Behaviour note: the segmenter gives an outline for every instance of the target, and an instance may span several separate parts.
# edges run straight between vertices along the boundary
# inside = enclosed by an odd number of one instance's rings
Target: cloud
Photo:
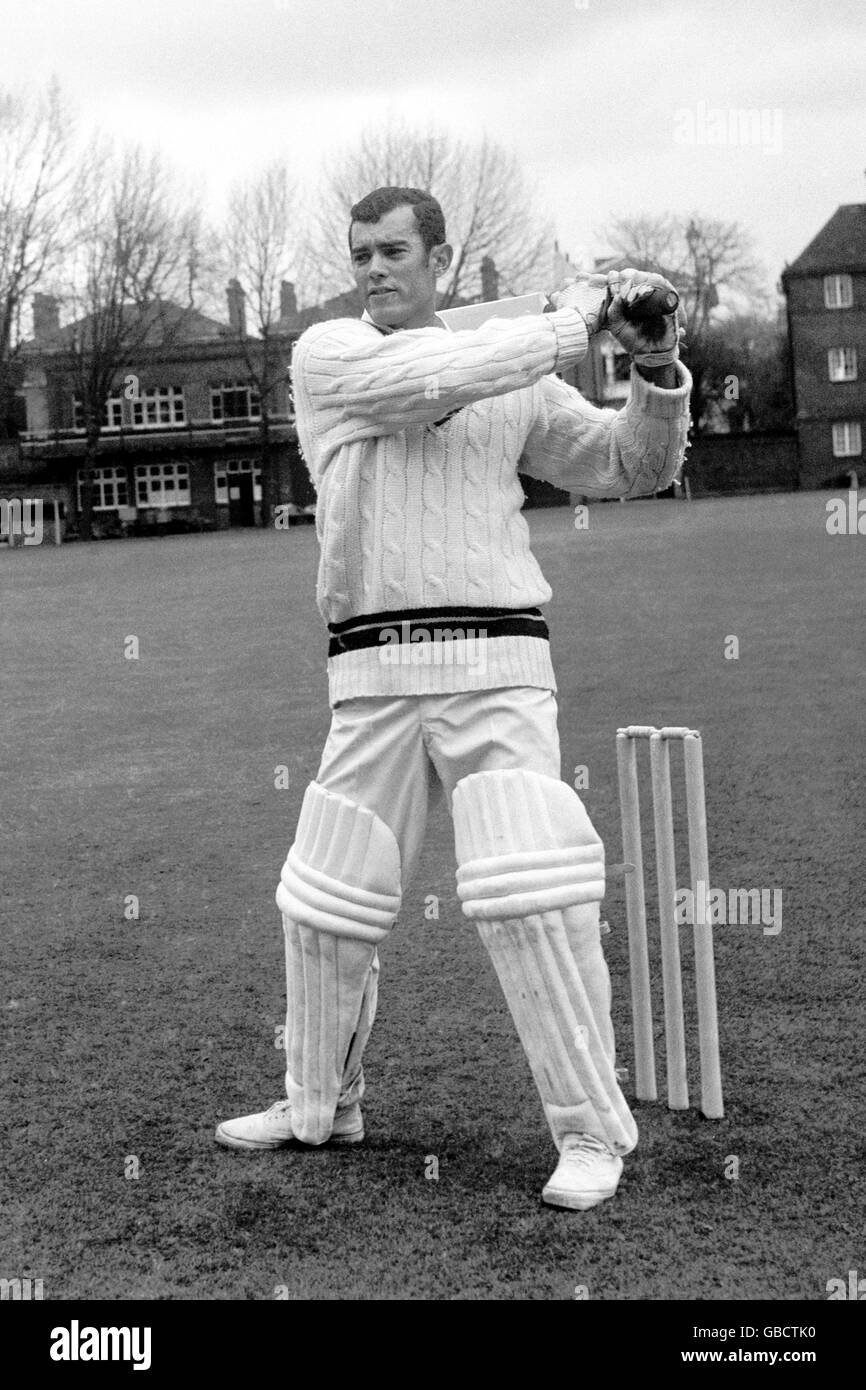
[[[70,75],[109,90],[143,93],[181,107],[191,102],[248,98],[270,100],[279,95],[356,91],[435,81],[452,73],[469,82],[476,66],[493,67],[501,55],[520,52],[528,63],[557,44],[556,13],[570,26],[574,17],[570,0],[545,0],[549,7],[540,12],[525,0],[422,0],[203,0],[148,0],[145,4],[123,0],[92,0],[73,6],[62,0],[30,0],[18,6],[3,39],[41,64],[60,61]]]
[[[219,205],[228,183],[281,156],[309,178],[366,123],[394,114],[423,124],[435,120],[470,138],[486,133],[518,152],[529,178],[536,180],[565,244],[593,243],[593,229],[614,212],[695,208],[750,223],[771,267],[798,253],[838,202],[859,200],[865,94],[855,55],[862,45],[862,0],[784,0],[588,0],[587,9],[571,0],[138,0],[85,0],[21,0],[4,15],[3,44],[6,71],[26,73],[31,84],[56,71],[85,118],[120,136],[160,146],[187,176],[205,182],[212,205]],[[677,111],[698,106],[781,110],[783,147],[772,159],[760,149],[682,148],[674,139]]]

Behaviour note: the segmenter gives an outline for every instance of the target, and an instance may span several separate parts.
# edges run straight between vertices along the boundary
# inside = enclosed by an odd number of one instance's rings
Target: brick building
[[[268,496],[274,505],[288,505],[294,519],[309,519],[315,511],[315,492],[299,451],[289,388],[288,366],[294,341],[311,322],[361,313],[354,289],[299,313],[291,284],[282,285],[281,317],[271,346],[288,370],[268,398],[268,448],[264,448],[261,406],[246,356],[263,352],[261,341],[247,335],[244,293],[235,279],[227,288],[227,321],[163,304],[158,328],[118,373],[106,404],[91,485],[93,505],[92,528],[94,537],[268,524]],[[0,498],[41,497],[49,516],[56,501],[67,536],[80,530],[86,442],[81,401],[77,401],[68,339],[82,324],[59,325],[59,306],[52,296],[37,293],[33,305],[34,337],[23,346],[21,394],[27,417],[16,448],[8,447],[0,461]],[[628,393],[628,358],[606,333],[594,338],[588,356],[565,376],[597,405],[622,406]],[[536,479],[522,478],[529,506],[568,502],[568,495]],[[546,289],[579,271],[554,242]],[[482,301],[489,302],[500,295],[499,275],[489,257],[482,267]]]
[[[243,295],[236,280],[228,286],[228,324],[173,305],[162,305],[159,330],[147,335],[135,355],[120,371],[105,406],[92,482],[94,536],[146,532],[157,529],[213,529],[269,523],[263,495],[300,516],[313,510],[315,493],[299,453],[288,379],[291,347],[299,331],[292,287],[283,285],[283,317],[271,348],[287,369],[267,398],[266,446],[261,404],[247,357],[255,364],[264,349],[260,341],[246,336]],[[81,516],[85,433],[81,402],[76,399],[69,341],[76,324],[60,328],[57,302],[47,294],[34,296],[34,338],[23,347],[26,428],[19,441],[19,461],[14,479],[7,465],[0,483],[5,496],[15,492],[60,501],[66,531],[76,531]],[[270,470],[267,487],[262,472]]]
[[[866,430],[866,204],[841,205],[797,259],[783,271],[782,283],[787,302],[788,331],[791,351],[801,487],[839,486],[850,470],[860,470],[863,454],[863,437]]]

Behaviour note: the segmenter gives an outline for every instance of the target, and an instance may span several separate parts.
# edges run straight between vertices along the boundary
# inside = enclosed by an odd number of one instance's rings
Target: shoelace
[[[568,1162],[578,1166],[590,1166],[598,1156],[612,1157],[610,1151],[604,1143],[593,1136],[585,1135],[572,1145],[568,1145],[564,1150],[562,1155]]]

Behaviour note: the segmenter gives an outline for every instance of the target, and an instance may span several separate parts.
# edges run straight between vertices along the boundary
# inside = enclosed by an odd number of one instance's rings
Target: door
[[[229,497],[229,520],[231,526],[251,526],[255,524],[253,493],[253,479],[251,471],[243,473],[231,474],[227,478]]]

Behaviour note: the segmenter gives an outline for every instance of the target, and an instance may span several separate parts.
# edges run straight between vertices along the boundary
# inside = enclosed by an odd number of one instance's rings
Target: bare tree
[[[89,478],[97,455],[106,402],[123,375],[134,375],[141,350],[180,339],[194,302],[200,254],[201,226],[197,211],[182,204],[159,157],[132,146],[119,154],[95,141],[80,168],[74,203],[74,247],[65,264],[63,300],[67,322],[54,353],[69,376],[80,407],[85,437],[81,530],[84,539],[92,534],[92,490]],[[134,380],[126,389],[135,393]]]
[[[606,238],[622,263],[662,273],[679,289],[687,319],[687,345],[683,355],[693,377],[692,412],[696,433],[706,425],[712,333],[716,324],[732,313],[750,312],[765,316],[771,313],[768,293],[763,286],[761,268],[755,256],[752,235],[737,222],[727,222],[694,214],[686,218],[670,214],[658,216],[640,215],[619,219],[608,228]]]
[[[11,432],[14,390],[14,364],[21,342],[21,315],[32,291],[55,271],[60,254],[68,242],[67,200],[72,180],[71,159],[72,121],[55,80],[43,94],[31,98],[0,90],[0,439]]]
[[[423,131],[395,121],[366,129],[356,146],[343,152],[326,171],[320,192],[319,211],[310,245],[310,264],[318,264],[319,280],[307,284],[319,296],[351,286],[347,240],[351,206],[376,187],[387,185],[412,186],[430,190],[441,203],[446,219],[448,238],[455,248],[454,262],[440,288],[440,307],[446,307],[458,298],[478,298],[481,287],[481,261],[488,255],[495,261],[503,293],[515,293],[540,288],[548,268],[552,235],[550,226],[538,215],[536,194],[529,187],[516,157],[486,137],[476,142],[461,141],[435,127]]]
[[[272,418],[277,408],[277,390],[288,381],[289,354],[285,317],[285,290],[297,280],[301,265],[302,224],[298,189],[284,164],[276,162],[267,167],[260,176],[237,185],[230,195],[225,237],[229,273],[238,280],[251,320],[252,336],[248,334],[246,322],[239,325],[236,337],[250,378],[259,394],[262,494],[264,515],[269,518],[279,501],[276,470],[272,465]],[[303,465],[293,457],[293,497],[305,495],[309,480],[296,475]]]

